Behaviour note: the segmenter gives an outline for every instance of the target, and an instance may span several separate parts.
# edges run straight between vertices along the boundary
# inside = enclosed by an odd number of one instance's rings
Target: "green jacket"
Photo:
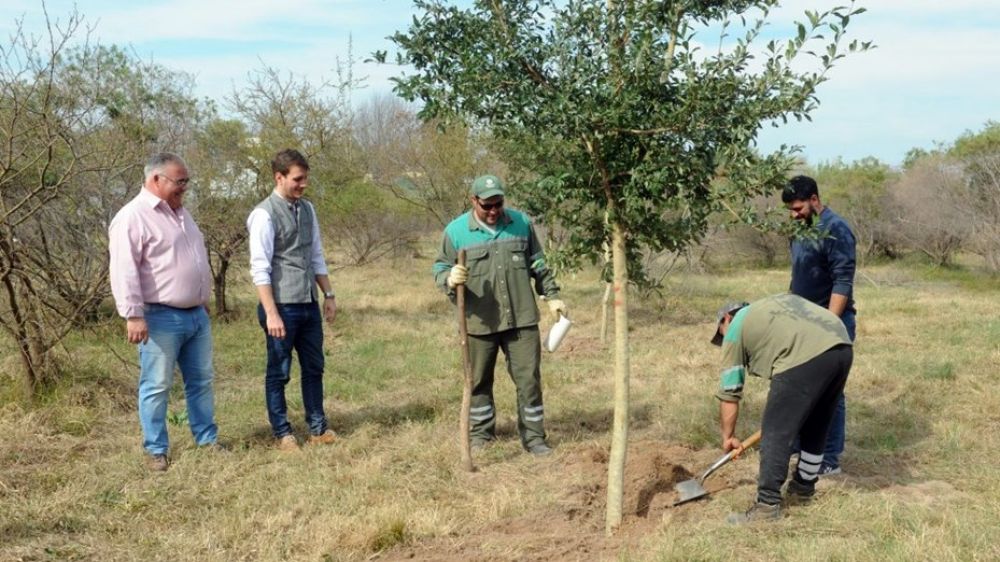
[[[521,212],[507,208],[495,226],[495,235],[482,228],[471,211],[454,219],[445,229],[440,252],[433,266],[434,281],[455,302],[456,294],[454,289],[448,289],[446,281],[452,266],[457,263],[458,250],[466,249],[466,264],[469,270],[465,299],[468,334],[483,335],[537,325],[539,316],[531,281],[535,281],[535,292],[548,298],[555,298],[560,291],[553,274],[546,266],[543,250],[530,220]]]
[[[852,345],[842,320],[830,311],[796,295],[782,294],[758,300],[738,311],[732,320],[722,342],[722,365],[720,389],[716,396],[723,401],[735,402],[741,400],[746,374],[769,379],[787,370],[805,363],[838,345]]]

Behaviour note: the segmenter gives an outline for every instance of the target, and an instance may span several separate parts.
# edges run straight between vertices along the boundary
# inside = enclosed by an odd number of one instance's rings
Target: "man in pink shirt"
[[[186,165],[179,156],[169,153],[158,153],[151,157],[144,169],[144,185],[139,194],[116,214],[109,227],[110,279],[118,313],[126,319],[127,341],[138,345],[140,368],[138,408],[148,466],[152,471],[165,471],[168,465],[167,406],[175,365],[179,367],[183,377],[190,429],[198,446],[217,446],[217,428],[214,419],[212,336],[206,307],[211,288],[209,263],[202,234],[181,202],[190,181]]]

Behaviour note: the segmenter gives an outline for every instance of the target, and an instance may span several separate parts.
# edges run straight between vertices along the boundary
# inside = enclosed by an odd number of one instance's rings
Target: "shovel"
[[[674,506],[706,496],[709,492],[703,488],[703,484],[707,477],[733,459],[737,453],[758,443],[761,437],[761,431],[759,430],[742,442],[742,449],[739,450],[735,449],[729,452],[724,455],[714,463],[702,474],[700,478],[687,480],[676,484],[675,489],[678,494],[678,498],[673,504]]]

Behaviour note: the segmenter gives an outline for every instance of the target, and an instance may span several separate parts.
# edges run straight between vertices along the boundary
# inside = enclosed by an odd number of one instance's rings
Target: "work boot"
[[[489,438],[477,437],[472,437],[470,440],[470,446],[471,450],[479,451],[485,449],[493,443],[494,439]]]
[[[154,454],[150,455],[147,455],[146,462],[147,467],[150,471],[157,472],[163,472],[167,470],[169,463],[166,454]]]
[[[538,441],[528,446],[527,445],[526,449],[530,454],[537,457],[546,456],[550,455],[554,451],[548,444],[543,441]]]
[[[796,478],[789,480],[786,489],[785,504],[790,506],[803,505],[809,504],[813,499],[815,495],[815,482],[811,483],[807,483],[799,482]]]
[[[295,452],[299,450],[299,446],[295,436],[291,434],[287,434],[277,439],[276,444],[277,449],[284,452]]]
[[[310,445],[325,444],[333,444],[337,439],[337,435],[330,429],[328,429],[320,435],[310,435],[306,443]]]
[[[773,521],[781,519],[781,511],[780,504],[770,505],[759,502],[755,502],[745,513],[731,513],[727,518],[728,523],[734,525],[738,525],[762,521]]]

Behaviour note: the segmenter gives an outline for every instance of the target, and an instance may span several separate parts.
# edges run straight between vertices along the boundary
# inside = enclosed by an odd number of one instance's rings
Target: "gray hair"
[[[182,158],[175,154],[167,152],[160,152],[152,155],[147,161],[144,167],[144,177],[147,181],[154,174],[162,171],[169,164],[174,164],[187,168],[186,164]]]

